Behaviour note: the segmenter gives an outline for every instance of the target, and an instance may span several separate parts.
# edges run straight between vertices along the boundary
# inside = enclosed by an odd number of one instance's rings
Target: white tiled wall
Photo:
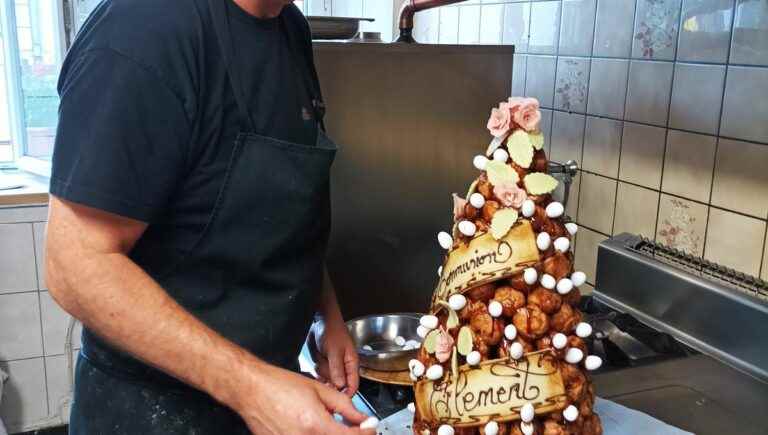
[[[0,416],[11,433],[52,425],[66,421],[58,418],[60,404],[65,403],[69,389],[65,351],[65,342],[69,316],[58,307],[45,289],[43,266],[45,224],[47,207],[29,207],[0,208],[0,368],[11,376],[4,387],[0,410]],[[73,336],[75,348],[80,347],[80,328],[76,328]]]
[[[550,158],[561,161],[573,158],[583,166],[582,177],[573,188],[569,212],[585,229],[577,239],[577,262],[586,270],[593,270],[598,241],[623,231],[638,233],[753,275],[768,277],[768,22],[768,0],[486,0],[441,7],[427,30],[420,15],[416,15],[417,35],[442,43],[455,43],[458,35],[480,31],[481,43],[516,45],[512,93],[539,98],[549,122],[546,133],[551,135]],[[499,32],[497,18],[500,6],[503,10]]]

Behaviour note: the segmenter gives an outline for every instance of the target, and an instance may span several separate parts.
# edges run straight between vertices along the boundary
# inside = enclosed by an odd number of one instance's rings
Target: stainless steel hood
[[[472,157],[483,151],[490,140],[485,124],[491,109],[510,94],[514,48],[510,46],[467,46],[338,42],[315,42],[316,62],[327,107],[326,129],[342,147],[333,168],[333,197],[334,229],[329,252],[329,268],[336,284],[343,312],[348,317],[385,312],[422,311],[427,307],[444,253],[435,240],[436,233],[451,227],[452,191],[463,195],[478,172],[472,166]]]

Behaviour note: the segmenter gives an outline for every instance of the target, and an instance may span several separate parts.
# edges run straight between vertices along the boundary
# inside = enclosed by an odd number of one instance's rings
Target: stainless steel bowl
[[[371,22],[375,19],[367,18],[339,17],[322,16],[307,16],[313,39],[334,40],[346,40],[354,38],[358,34],[361,20]]]
[[[392,314],[375,315],[358,318],[347,322],[347,326],[358,350],[360,365],[370,369],[382,371],[400,371],[407,370],[409,360],[415,358],[418,350],[404,350],[394,342],[396,337],[401,336],[407,340],[422,341],[417,332],[420,318],[423,314],[413,313],[396,313]],[[372,350],[362,349],[365,345],[370,346]]]

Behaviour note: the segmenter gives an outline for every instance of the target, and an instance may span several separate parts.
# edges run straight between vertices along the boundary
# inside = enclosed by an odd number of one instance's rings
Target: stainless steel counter
[[[594,380],[598,395],[655,417],[679,428],[701,435],[768,435],[768,385],[704,355],[697,355],[639,367],[631,368],[595,375]]]

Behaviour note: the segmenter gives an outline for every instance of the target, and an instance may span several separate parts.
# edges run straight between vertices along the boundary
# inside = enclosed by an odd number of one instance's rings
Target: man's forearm
[[[333,322],[343,322],[343,318],[340,309],[336,295],[335,289],[328,273],[327,267],[324,267],[324,271],[322,293],[319,310],[319,313],[326,323]]]
[[[118,347],[190,385],[206,392],[225,404],[232,406],[238,388],[243,389],[242,380],[236,381],[231,373],[256,373],[256,370],[241,370],[245,365],[266,364],[210,329],[180,306],[149,276],[123,253],[80,252],[76,261],[54,257],[49,259],[49,285],[52,295],[72,314],[83,322],[86,326]],[[242,385],[232,385],[235,381]]]

